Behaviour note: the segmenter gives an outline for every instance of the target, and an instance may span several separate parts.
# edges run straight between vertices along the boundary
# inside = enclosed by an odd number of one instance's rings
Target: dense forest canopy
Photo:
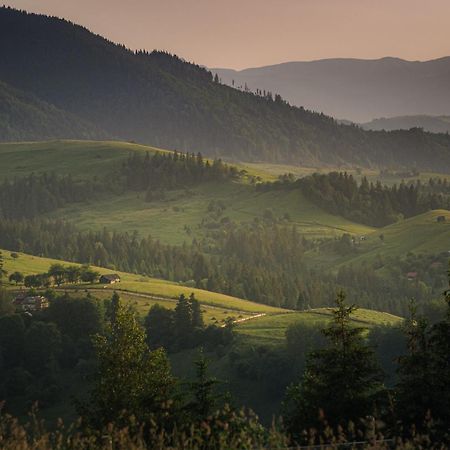
[[[366,131],[354,126],[341,125],[329,117],[288,105],[280,96],[265,92],[257,95],[239,91],[221,84],[205,69],[163,52],[132,52],[91,33],[87,30],[63,20],[22,12],[7,8],[0,8],[0,80],[34,95],[97,126],[115,137],[147,143],[160,147],[242,160],[259,160],[308,164],[417,167],[421,169],[450,170],[450,136],[443,134],[430,134],[417,129],[407,131],[381,132]]]
[[[86,139],[99,138],[105,138],[109,135],[90,123],[39,99],[35,96],[12,87],[0,81],[0,141],[29,141],[38,139],[73,138],[82,138]]]

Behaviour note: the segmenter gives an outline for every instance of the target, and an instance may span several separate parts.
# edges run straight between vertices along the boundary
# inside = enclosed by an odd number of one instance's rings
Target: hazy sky
[[[8,0],[2,0],[9,6],[63,17],[83,25],[95,32],[134,49],[164,49],[175,53],[191,61],[211,67],[245,68],[295,60],[307,60],[336,57],[376,58],[386,56],[398,56],[406,59],[423,60],[450,55],[450,0]]]

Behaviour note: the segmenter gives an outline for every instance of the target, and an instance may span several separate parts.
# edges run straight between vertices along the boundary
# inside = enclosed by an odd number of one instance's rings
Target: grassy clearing
[[[58,141],[9,143],[0,143],[0,158],[2,162],[0,169],[0,180],[8,177],[28,175],[32,172],[38,173],[51,171],[60,174],[71,174],[78,177],[90,177],[107,173],[128,156],[131,151],[153,152],[162,150],[146,146],[124,142],[106,141]]]
[[[311,252],[308,255],[312,263],[317,263],[327,267],[337,268],[341,265],[346,264],[358,265],[364,262],[372,263],[380,256],[386,259],[391,258],[403,257],[410,252],[417,254],[436,254],[450,250],[450,211],[444,210],[434,210],[411,218],[403,220],[375,231],[367,235],[367,241],[362,241],[357,255],[341,256],[334,254]],[[437,222],[437,216],[444,216],[447,220],[443,223]],[[385,236],[383,241],[378,237],[382,234]]]
[[[208,183],[187,191],[168,192],[166,201],[145,202],[145,193],[129,193],[122,196],[109,197],[91,204],[75,204],[54,213],[50,217],[63,217],[83,229],[99,229],[106,228],[122,231],[137,230],[141,236],[150,235],[167,243],[180,244],[202,234],[199,224],[206,215],[208,203],[220,200],[226,205],[225,216],[236,222],[249,221],[257,217],[261,218],[266,209],[271,209],[277,218],[288,214],[287,226],[295,225],[300,233],[308,237],[338,236],[346,232],[354,234],[366,234],[371,232],[373,228],[355,223],[338,216],[327,213],[304,198],[299,191],[284,192],[280,191],[268,192],[256,192],[251,186],[238,183]],[[186,231],[185,225],[191,229],[190,235]]]
[[[82,284],[62,287],[80,292],[92,290],[94,296],[105,298],[111,296],[113,291],[118,291],[131,301],[135,302],[139,312],[145,314],[152,305],[156,303],[173,308],[175,304],[175,299],[182,293],[188,296],[193,292],[202,305],[206,310],[209,319],[215,318],[220,321],[229,316],[238,318],[261,313],[278,313],[285,310],[221,294],[188,287],[179,284],[157,279],[121,272],[115,272],[121,276],[121,283],[114,285],[88,285]],[[20,271],[25,275],[46,272],[51,264],[61,262],[67,265],[71,263],[19,253],[19,258],[13,258],[10,251],[3,251],[4,267],[9,273]],[[95,267],[101,274],[112,273],[111,270]]]
[[[236,329],[239,334],[244,337],[250,342],[261,344],[265,343],[280,344],[284,342],[287,328],[291,325],[298,323],[306,322],[310,324],[322,325],[332,318],[332,308],[320,308],[306,311],[284,314],[279,314],[267,316],[238,324]],[[354,313],[354,321],[355,325],[363,326],[369,328],[376,325],[394,325],[400,323],[402,319],[391,314],[372,310],[360,309]]]
[[[87,204],[75,204],[63,210],[58,211],[51,217],[63,217],[74,222],[83,228],[95,229],[108,228],[123,231],[137,230],[142,235],[150,235],[173,244],[179,244],[192,238],[184,232],[184,225],[189,226],[196,234],[198,225],[205,214],[210,200],[222,200],[228,207],[225,214],[233,220],[242,221],[260,217],[265,209],[272,209],[277,217],[287,213],[291,218],[288,222],[297,226],[300,231],[309,236],[337,235],[343,232],[360,233],[368,233],[370,228],[355,224],[347,220],[326,213],[303,198],[299,192],[290,192],[256,193],[245,179],[241,183],[227,183],[203,185],[197,188],[186,191],[169,192],[167,201],[146,203],[144,193],[130,193],[120,196],[112,196]],[[0,156],[2,163],[0,170],[0,180],[7,177],[22,176],[35,172],[53,171],[59,174],[71,174],[78,177],[88,177],[105,175],[118,166],[128,155],[130,151],[164,151],[151,147],[122,142],[80,141],[53,141],[47,142],[0,144]],[[246,169],[252,175],[267,179],[273,177],[269,172],[254,165],[239,164],[239,168]],[[286,170],[290,166],[283,166]]]

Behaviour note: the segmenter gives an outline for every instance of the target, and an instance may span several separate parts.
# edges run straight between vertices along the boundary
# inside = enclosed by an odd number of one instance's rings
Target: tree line
[[[141,238],[135,233],[110,232],[106,229],[99,231],[80,231],[68,222],[35,219],[18,221],[0,220],[0,247],[5,249],[133,273],[180,282],[190,286],[240,297],[275,306],[280,306],[292,309],[304,309],[331,305],[335,292],[341,288],[346,289],[350,300],[361,306],[387,311],[402,315],[407,312],[407,299],[412,296],[422,302],[443,287],[442,266],[430,269],[433,262],[431,257],[418,264],[411,259],[406,265],[401,261],[386,261],[376,260],[373,265],[343,266],[337,273],[325,272],[309,267],[304,257],[305,251],[315,248],[313,243],[303,238],[295,228],[262,220],[238,225],[228,221],[218,230],[212,230],[210,235],[181,246],[166,245],[148,236]],[[393,265],[391,276],[381,276],[376,270],[384,264]],[[409,281],[404,273],[410,270],[419,270],[420,274],[416,282]],[[442,254],[439,261],[445,260]]]
[[[121,171],[125,179],[125,185],[128,189],[142,191],[154,191],[160,189],[178,189],[196,185],[210,181],[221,181],[239,177],[239,172],[235,167],[225,164],[219,159],[215,159],[211,164],[209,160],[204,159],[201,153],[196,154],[175,152],[171,153],[165,153],[157,152],[150,156],[148,152],[144,155],[134,151],[123,164]]]

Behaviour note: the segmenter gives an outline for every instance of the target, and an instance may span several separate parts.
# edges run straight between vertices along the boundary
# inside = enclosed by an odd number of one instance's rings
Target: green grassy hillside
[[[223,215],[234,221],[250,221],[257,217],[261,218],[265,210],[270,209],[278,219],[288,214],[287,225],[295,225],[300,233],[308,237],[336,236],[346,232],[354,234],[366,234],[371,232],[373,228],[352,222],[339,216],[334,216],[315,206],[297,191],[287,192],[255,192],[252,186],[236,183],[225,184],[204,184],[188,191],[174,191],[167,194],[165,201],[154,201],[150,203],[145,201],[145,193],[128,193],[121,196],[112,196],[91,204],[75,204],[51,214],[52,218],[63,217],[83,229],[102,229],[103,227],[123,231],[137,230],[141,235],[149,234],[168,243],[179,244],[201,234],[199,224],[206,214],[210,201],[222,201],[226,207]],[[187,235],[185,226],[190,227],[191,233]]]
[[[0,156],[2,163],[0,167],[0,180],[9,177],[26,175],[32,172],[40,173],[45,172],[54,172],[58,174],[70,174],[79,178],[84,177],[99,176],[107,174],[129,155],[130,151],[146,151],[153,152],[157,150],[162,152],[162,150],[136,144],[114,141],[88,141],[66,140],[56,140],[52,141],[5,143],[0,143]]]
[[[333,311],[329,308],[320,308],[311,310],[292,313],[277,314],[263,317],[250,321],[244,322],[238,325],[237,330],[239,334],[251,342],[260,344],[267,343],[278,344],[284,341],[287,328],[293,324],[305,322],[322,325],[331,319]],[[400,323],[402,319],[400,317],[387,313],[365,309],[359,309],[354,314],[353,322],[357,325],[369,328],[378,325],[394,325]]]
[[[229,317],[234,317],[238,319],[249,317],[258,314],[266,314],[279,313],[286,310],[256,303],[234,297],[184,286],[179,284],[157,279],[95,267],[96,270],[103,274],[110,273],[118,273],[121,278],[120,284],[110,285],[93,285],[83,284],[62,286],[61,289],[82,292],[86,290],[91,291],[94,296],[101,298],[111,297],[113,291],[118,291],[127,300],[135,304],[136,308],[144,316],[153,304],[158,303],[169,308],[175,308],[176,298],[182,293],[188,296],[193,292],[202,305],[207,322],[221,321]],[[10,252],[3,250],[4,268],[10,273],[17,271],[21,272],[25,275],[47,272],[51,264],[61,262],[54,259],[38,257],[20,253],[18,258],[12,257]],[[10,285],[9,289],[16,289],[15,285]],[[61,263],[69,265],[73,263],[63,262]]]
[[[353,223],[338,216],[334,216],[325,212],[307,200],[298,192],[276,192],[258,193],[245,179],[238,183],[203,184],[188,191],[175,191],[167,193],[166,200],[162,201],[145,202],[145,193],[127,193],[123,195],[113,195],[85,204],[74,204],[53,214],[52,218],[64,218],[73,222],[82,229],[101,229],[105,226],[111,229],[122,231],[136,230],[142,235],[151,235],[168,243],[177,244],[191,240],[192,236],[186,234],[185,225],[191,228],[193,235],[199,234],[198,226],[205,214],[209,203],[213,200],[221,200],[227,206],[224,215],[235,221],[247,221],[261,216],[266,209],[271,209],[276,217],[288,214],[288,224],[297,226],[298,230],[308,236],[316,237],[340,235],[344,232],[355,234],[366,234],[372,231],[370,227]],[[122,142],[82,141],[51,141],[47,142],[0,144],[0,157],[2,161],[0,169],[0,180],[7,177],[22,176],[33,173],[54,171],[58,174],[70,174],[77,178],[99,176],[104,176],[120,166],[121,161],[125,160],[131,151],[146,152],[165,151],[152,147]],[[250,176],[258,176],[265,180],[273,179],[273,175],[264,170],[241,165],[238,168],[247,170]]]
[[[373,263],[381,254],[386,261],[390,258],[404,257],[410,252],[417,254],[438,254],[450,250],[450,211],[444,210],[434,210],[411,218],[403,220],[372,232],[367,235],[365,240],[360,242],[357,254],[352,254],[345,256],[333,255],[326,253],[312,253],[308,255],[311,260],[327,267],[338,267],[342,264],[352,264],[357,265],[366,262]],[[437,222],[438,216],[444,216],[447,220],[441,224]],[[384,236],[383,242],[380,238],[380,234]]]
[[[157,279],[121,272],[114,272],[121,276],[121,284],[111,285],[94,285],[82,284],[61,286],[60,290],[67,290],[74,293],[81,293],[88,291],[98,298],[109,298],[113,291],[118,291],[123,299],[135,305],[140,314],[145,315],[153,304],[157,303],[168,308],[174,308],[176,303],[175,299],[182,293],[188,295],[193,292],[201,304],[207,323],[220,322],[228,317],[234,317],[237,321],[237,330],[240,335],[252,342],[277,344],[283,341],[287,327],[291,324],[306,321],[319,324],[329,320],[331,316],[331,308],[323,308],[300,312],[294,312],[249,301],[225,295],[188,287],[179,284]],[[12,257],[10,252],[3,250],[4,266],[8,273],[18,271],[25,275],[41,273],[47,271],[51,265],[62,261],[48,258],[44,258],[18,253],[18,258]],[[355,322],[368,327],[379,324],[394,324],[402,319],[398,317],[387,313],[363,309],[359,309],[355,315]],[[98,267],[93,267],[103,274],[112,273],[111,270]],[[19,286],[9,285],[9,290],[25,289]],[[63,261],[62,264],[72,264]]]

